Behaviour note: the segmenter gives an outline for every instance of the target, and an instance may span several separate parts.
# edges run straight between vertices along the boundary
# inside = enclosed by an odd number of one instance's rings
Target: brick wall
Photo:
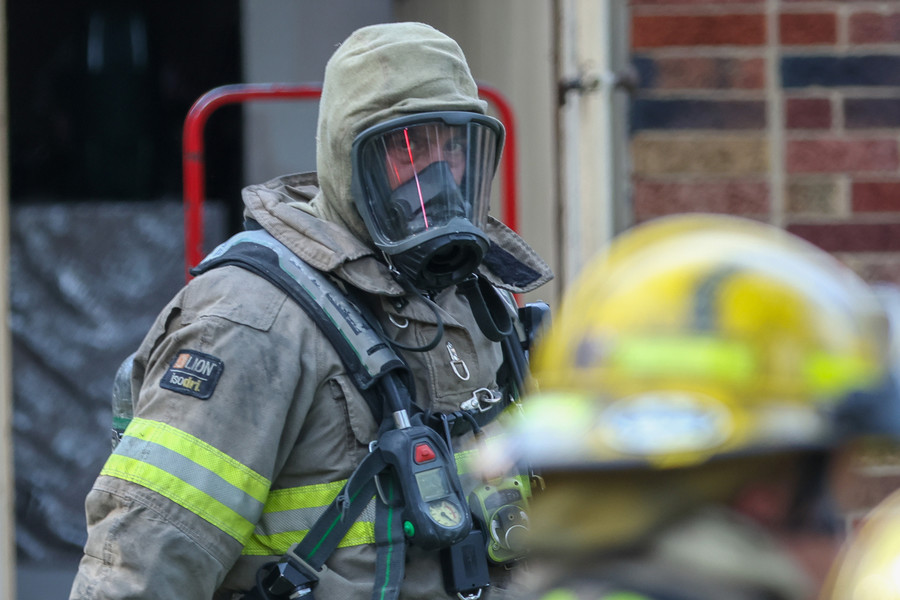
[[[780,225],[837,255],[869,281],[900,281],[900,1],[853,0],[630,0],[633,60],[642,81],[633,99],[631,117],[632,198],[635,222],[674,212],[707,211],[744,215]]]

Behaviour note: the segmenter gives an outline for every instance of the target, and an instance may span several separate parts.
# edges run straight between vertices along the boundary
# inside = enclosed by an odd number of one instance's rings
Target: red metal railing
[[[321,84],[293,84],[271,83],[267,84],[235,84],[214,88],[199,98],[191,108],[185,120],[183,130],[183,156],[186,278],[190,279],[189,270],[203,259],[205,181],[206,176],[204,130],[210,114],[224,105],[260,100],[317,100],[321,95]],[[479,83],[479,94],[495,107],[506,129],[506,139],[501,167],[502,187],[502,219],[511,228],[517,231],[516,144],[514,114],[508,101],[495,88]]]

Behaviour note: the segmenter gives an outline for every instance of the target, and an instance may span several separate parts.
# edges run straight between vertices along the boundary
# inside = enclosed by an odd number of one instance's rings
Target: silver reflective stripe
[[[256,523],[263,511],[263,503],[225,480],[216,473],[177,453],[159,444],[126,435],[116,448],[116,454],[134,459],[156,467],[180,479],[220,502],[251,523]]]

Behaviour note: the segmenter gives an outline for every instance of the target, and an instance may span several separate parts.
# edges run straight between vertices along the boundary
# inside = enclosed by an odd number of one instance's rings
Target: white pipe
[[[620,120],[626,116],[617,114],[619,108],[614,100],[617,78],[618,49],[625,41],[623,27],[618,26],[618,16],[622,7],[615,4],[618,0],[561,0],[557,3],[559,75],[562,88],[559,121],[561,230],[560,239],[561,286],[566,287],[590,258],[606,245],[616,232],[617,206],[621,205],[624,174],[619,166],[625,149],[620,133]]]

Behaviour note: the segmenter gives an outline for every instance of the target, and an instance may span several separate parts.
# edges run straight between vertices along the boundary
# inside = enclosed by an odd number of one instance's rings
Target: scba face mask
[[[494,118],[476,113],[447,111],[416,114],[394,119],[367,129],[358,135],[353,144],[352,157],[354,199],[377,248],[383,251],[392,267],[420,290],[439,290],[460,282],[475,271],[488,249],[489,241],[483,230],[488,216],[492,180],[499,160],[504,137],[503,125]]]

